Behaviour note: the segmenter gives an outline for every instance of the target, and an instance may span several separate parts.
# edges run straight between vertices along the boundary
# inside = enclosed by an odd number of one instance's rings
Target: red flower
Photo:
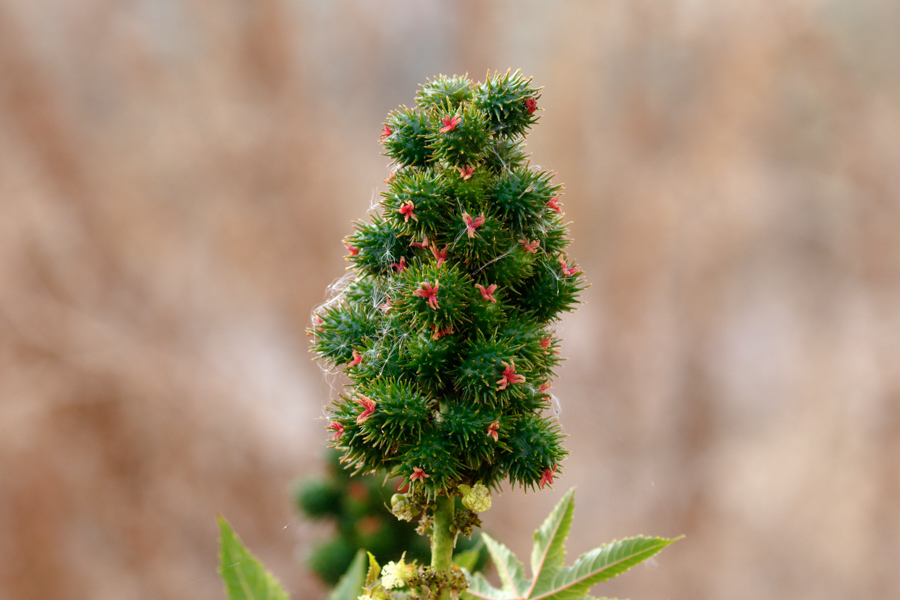
[[[540,340],[541,347],[544,349],[548,349],[550,346],[552,340],[552,336],[548,335],[548,336]]]
[[[376,402],[361,394],[357,394],[357,401],[364,407],[364,411],[358,415],[356,422],[360,424],[364,422],[375,412]]]
[[[558,203],[559,201],[559,195],[555,196],[548,202],[547,207],[556,211],[557,213],[562,214],[562,210]]]
[[[439,330],[435,324],[432,327],[434,333],[433,334],[432,339],[437,340],[446,335],[454,333],[453,327],[447,327]]]
[[[542,490],[547,484],[552,485],[554,482],[554,474],[558,466],[554,465],[551,471],[549,468],[544,470],[540,481],[539,486]]]
[[[362,363],[362,356],[354,349],[352,352],[352,361],[348,364],[347,368],[353,367]]]
[[[462,216],[467,229],[467,233],[469,238],[474,238],[476,233],[477,228],[483,225],[485,221],[485,218],[483,213],[478,217],[474,219],[465,211]]]
[[[380,138],[382,141],[393,133],[393,130],[386,124],[385,124]]]
[[[408,222],[409,218],[412,217],[414,221],[419,221],[413,212],[415,207],[413,202],[408,200],[402,203],[398,209],[399,213],[404,216],[404,223]]]
[[[432,253],[436,259],[439,266],[444,263],[447,259],[448,246],[445,246],[442,250],[438,251],[436,245],[432,243],[431,249]]]
[[[425,236],[422,242],[417,242],[414,240],[410,242],[410,246],[414,246],[420,248],[427,248],[429,244],[427,236]]]
[[[454,130],[461,121],[461,117],[457,114],[452,117],[448,115],[442,118],[441,121],[444,126],[440,129],[440,133],[446,133]]]
[[[418,297],[426,299],[427,303],[432,310],[436,310],[440,307],[438,305],[437,294],[440,282],[436,281],[433,287],[428,282],[421,282],[421,288],[414,291],[413,294]]]
[[[481,292],[483,299],[488,300],[493,303],[496,303],[496,300],[493,296],[494,290],[495,292],[497,288],[497,284],[491,284],[486,288],[480,284],[475,284],[475,287]]]
[[[475,170],[475,166],[466,165],[465,168],[461,167],[457,167],[463,180],[467,180],[471,178]]]
[[[543,394],[544,393],[552,387],[550,382],[545,382],[540,386],[539,391],[539,392]]]
[[[535,253],[539,247],[540,242],[537,240],[530,242],[527,241],[527,239],[522,239],[518,241],[523,244],[525,250],[530,253]]]
[[[537,102],[535,98],[525,98],[526,113],[530,115],[534,113],[537,108]]]
[[[497,381],[497,390],[505,390],[508,384],[524,383],[526,380],[523,375],[515,373],[515,368],[514,361],[511,360],[508,365],[505,361],[501,363],[505,368],[503,375],[500,380]]]
[[[347,241],[345,241],[345,246],[350,253],[350,257],[354,257],[358,255],[359,251],[359,249],[353,246]]]
[[[391,308],[392,307],[392,303],[389,297],[387,295],[383,304],[379,305],[379,309],[383,310],[384,312],[388,312]]]
[[[413,471],[409,478],[410,482],[414,482],[419,480],[423,480],[426,478],[430,478],[430,475],[426,474],[422,468],[416,467]]]
[[[563,274],[566,276],[572,276],[580,272],[580,268],[576,266],[568,267],[564,258],[560,258],[560,262],[562,269]]]
[[[333,435],[332,440],[336,442],[339,440],[344,428],[343,425],[333,420],[329,425],[326,426],[326,429],[330,429],[336,431]]]
[[[493,438],[495,442],[499,439],[498,437],[499,421],[495,420],[489,425],[488,429],[487,436]]]
[[[396,173],[398,169],[393,169],[390,174],[384,181],[385,183],[389,183],[395,179]]]
[[[320,315],[316,315],[316,322],[319,326],[323,324],[323,320],[321,316]],[[316,327],[316,330],[321,332],[324,331],[324,327]]]
[[[393,263],[389,266],[396,268],[398,273],[401,273],[406,270],[407,267],[405,257],[401,257],[399,263]]]

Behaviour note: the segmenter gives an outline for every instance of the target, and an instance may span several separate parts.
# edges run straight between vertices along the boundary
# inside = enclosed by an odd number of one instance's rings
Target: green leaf
[[[571,527],[574,508],[574,488],[564,496],[535,534],[531,560],[533,579],[529,582],[525,580],[522,563],[503,545],[484,534],[482,536],[496,566],[503,585],[502,591],[492,587],[481,574],[469,575],[469,589],[461,596],[466,600],[596,600],[587,594],[594,585],[620,575],[635,565],[651,557],[678,539],[654,538],[640,536],[612,542],[580,556],[571,567],[564,567],[565,550],[564,544]]]
[[[368,558],[369,566],[365,581],[365,586],[369,586],[375,583],[380,575],[381,569],[372,553],[368,551]]]
[[[225,519],[219,516],[220,538],[220,567],[219,572],[225,584],[227,596],[231,600],[288,600],[288,596],[280,584],[246,548]]]
[[[469,580],[469,588],[460,596],[465,600],[512,600],[522,597],[515,593],[497,589],[490,585],[481,573],[477,573],[473,576],[467,573]]]
[[[620,575],[635,565],[651,557],[678,539],[652,538],[638,536],[614,542],[595,549],[579,557],[573,566],[554,570],[552,577],[542,578],[528,596],[529,600],[581,600],[593,585]]]
[[[523,565],[507,547],[486,534],[481,534],[496,567],[503,586],[503,591],[515,595],[506,597],[520,598],[529,589],[529,582],[525,577]]]
[[[545,569],[562,567],[566,553],[564,545],[571,526],[574,509],[574,487],[562,498],[539,529],[535,532],[531,560],[532,573],[536,576]]]
[[[484,544],[480,539],[477,544],[470,549],[456,554],[453,558],[453,563],[462,568],[468,571],[472,571],[479,559]],[[469,487],[460,485],[459,488]]]
[[[347,570],[329,597],[329,600],[357,600],[366,582],[367,571],[366,567],[367,563],[366,554],[364,550],[360,549],[357,553]]]

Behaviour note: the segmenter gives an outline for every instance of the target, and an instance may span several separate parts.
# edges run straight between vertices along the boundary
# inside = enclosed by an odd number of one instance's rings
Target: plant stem
[[[433,515],[432,556],[431,563],[432,568],[437,571],[449,571],[452,563],[452,558],[456,535],[451,532],[454,515],[454,498],[450,496],[437,496],[436,505]]]

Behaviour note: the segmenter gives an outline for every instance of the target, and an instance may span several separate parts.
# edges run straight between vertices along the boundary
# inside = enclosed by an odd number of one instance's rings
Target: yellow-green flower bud
[[[391,511],[398,519],[406,521],[411,521],[420,511],[409,502],[408,494],[394,494],[391,499]]]
[[[408,581],[416,574],[417,569],[415,565],[411,564],[406,564],[402,557],[398,562],[389,562],[383,567],[381,575],[381,585],[387,589],[399,588],[405,586]]]
[[[480,482],[470,489],[468,486],[459,486],[464,493],[462,500],[462,504],[468,509],[474,512],[483,512],[489,510],[491,506],[491,497],[487,487]]]

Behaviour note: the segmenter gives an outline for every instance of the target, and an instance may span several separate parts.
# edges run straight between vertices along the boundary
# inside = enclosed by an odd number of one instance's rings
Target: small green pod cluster
[[[457,494],[460,487],[481,484],[496,491],[504,481],[530,488],[551,484],[565,455],[559,424],[549,410],[549,386],[560,360],[552,326],[563,312],[573,309],[585,284],[580,270],[565,254],[568,238],[559,197],[562,186],[553,183],[551,173],[530,166],[524,148],[524,135],[537,121],[539,90],[518,72],[506,72],[476,83],[465,77],[438,77],[420,87],[414,108],[401,107],[389,113],[382,131],[382,146],[394,165],[377,212],[345,239],[352,274],[338,296],[316,310],[310,330],[314,351],[333,368],[342,367],[351,382],[347,392],[330,405],[328,426],[333,445],[343,453],[343,461],[359,472],[380,472],[408,479],[413,489],[428,498]]]

